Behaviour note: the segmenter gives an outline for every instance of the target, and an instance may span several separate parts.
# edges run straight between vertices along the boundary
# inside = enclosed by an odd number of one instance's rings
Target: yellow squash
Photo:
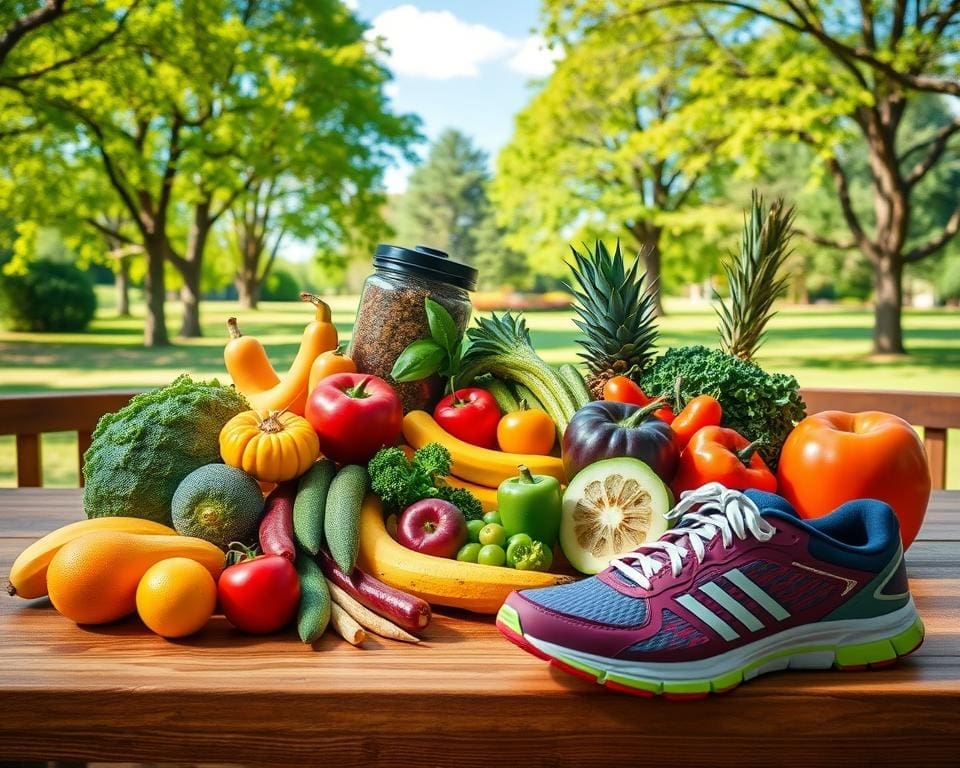
[[[298,415],[303,415],[308,394],[309,377],[314,362],[321,353],[337,348],[338,338],[336,329],[331,320],[331,312],[329,306],[318,297],[308,293],[300,293],[301,300],[309,302],[315,306],[315,319],[305,327],[298,352],[286,376],[279,383],[267,390],[246,395],[255,410],[287,410]]]
[[[182,557],[197,561],[207,569],[215,581],[223,569],[225,553],[214,545],[201,539],[183,536],[143,535],[104,531],[85,534],[64,545],[50,562],[47,575],[48,592],[51,602],[60,613],[80,624],[103,624],[123,618],[136,610],[136,593],[140,580],[151,566],[167,558]]]
[[[102,517],[83,520],[61,527],[28,546],[16,559],[11,567],[7,590],[9,594],[25,598],[38,598],[47,595],[47,571],[51,560],[64,545],[83,535],[94,532],[109,532],[176,536],[180,535],[173,528],[148,520],[130,517]]]
[[[376,496],[368,495],[361,510],[358,567],[387,584],[421,598],[433,605],[448,606],[485,614],[495,614],[511,591],[557,585],[572,580],[567,576],[531,571],[521,571],[504,567],[489,566],[426,555],[408,549],[391,538],[385,527],[381,505]]]
[[[452,474],[464,480],[493,489],[497,488],[503,480],[517,476],[519,464],[526,465],[533,474],[551,475],[562,484],[566,482],[561,459],[550,456],[508,453],[483,448],[461,441],[440,427],[430,414],[423,411],[412,411],[403,418],[403,434],[407,443],[415,449],[433,442],[440,443],[448,449],[452,457]]]
[[[268,390],[277,385],[280,380],[272,365],[262,344],[255,337],[243,335],[240,330],[236,318],[230,317],[227,322],[230,339],[224,347],[224,359],[226,367],[237,389],[243,394],[248,396]]]
[[[319,458],[319,442],[316,432],[306,419],[289,412],[251,410],[240,413],[229,420],[221,430],[219,438],[220,454],[226,464],[238,468],[251,475],[259,481],[277,483],[299,477]]]

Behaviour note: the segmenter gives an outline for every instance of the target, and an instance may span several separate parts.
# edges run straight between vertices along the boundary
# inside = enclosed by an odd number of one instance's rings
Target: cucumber
[[[592,399],[582,375],[577,367],[568,363],[559,366],[558,373],[560,377],[577,406],[578,409],[589,403]]]
[[[368,477],[365,467],[358,465],[347,465],[338,472],[331,483],[324,516],[324,532],[328,549],[338,567],[346,574],[351,574],[355,567],[359,546],[359,523],[361,506],[368,486]]]
[[[506,414],[515,412],[519,410],[519,404],[507,384],[503,381],[494,378],[483,386],[495,399],[500,409],[502,414]]]
[[[529,388],[522,384],[514,382],[513,387],[518,403],[521,400],[525,401],[528,409],[546,411],[546,409]]]
[[[335,466],[332,461],[324,459],[315,463],[301,478],[294,504],[293,517],[294,533],[297,544],[311,555],[316,555],[322,546],[324,529],[324,515],[330,486],[335,474]]]
[[[330,620],[332,599],[321,569],[312,556],[298,547],[295,564],[299,579],[301,594],[298,612],[297,624],[299,636],[304,643],[311,644],[320,639]]]

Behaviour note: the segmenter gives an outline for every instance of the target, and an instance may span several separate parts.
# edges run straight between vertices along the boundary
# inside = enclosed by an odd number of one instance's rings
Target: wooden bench
[[[78,433],[78,461],[82,485],[83,454],[89,446],[92,432],[100,415],[122,408],[138,391],[116,391],[0,396],[0,435],[16,435],[17,483],[19,487],[42,487],[42,472],[40,434],[52,432],[74,431]],[[924,441],[934,489],[944,489],[946,485],[947,428],[960,428],[960,393],[919,392],[806,388],[801,391],[810,413],[831,409],[849,411],[880,410],[895,414],[924,429]]]

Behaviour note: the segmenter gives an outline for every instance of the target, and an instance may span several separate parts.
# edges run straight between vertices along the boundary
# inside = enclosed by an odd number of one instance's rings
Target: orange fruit
[[[223,568],[224,552],[204,540],[182,536],[133,534],[110,531],[98,531],[85,534],[64,545],[51,560],[47,574],[47,588],[51,602],[60,613],[80,624],[100,624],[115,621],[135,612],[137,587],[144,573],[157,562],[173,557],[187,557],[202,563],[215,579]]]
[[[164,637],[171,638],[183,637],[195,633],[205,625],[212,615],[216,606],[217,590],[216,584],[208,569],[196,561],[181,557],[174,557],[157,562],[146,571],[139,583],[136,593],[136,606],[140,617],[149,629]]]

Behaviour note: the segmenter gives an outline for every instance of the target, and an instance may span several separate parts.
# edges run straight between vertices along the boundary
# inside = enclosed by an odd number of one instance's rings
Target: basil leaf
[[[398,382],[406,382],[420,380],[436,373],[447,357],[445,350],[431,339],[424,339],[413,342],[407,346],[394,363],[390,376]]]
[[[460,342],[460,335],[453,319],[445,307],[430,298],[425,298],[425,307],[430,330],[434,341],[452,358]]]

